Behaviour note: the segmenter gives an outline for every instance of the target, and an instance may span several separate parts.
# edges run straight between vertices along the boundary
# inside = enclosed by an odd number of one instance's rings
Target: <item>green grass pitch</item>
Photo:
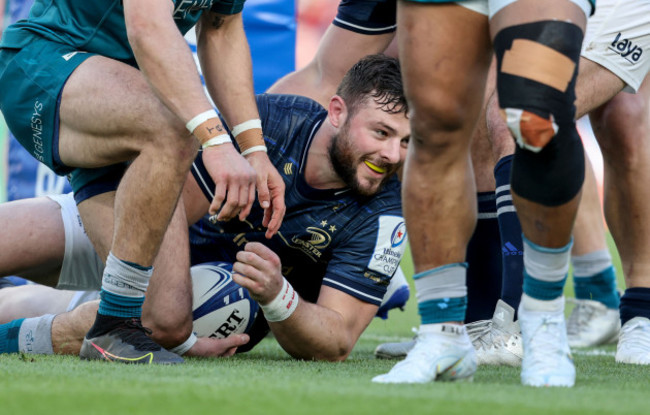
[[[378,343],[387,341],[408,340],[412,335],[410,328],[418,325],[415,301],[411,301],[404,312],[392,311],[387,321],[374,320],[347,361],[340,363],[307,362],[290,359],[272,339],[266,339],[250,353],[227,359],[188,359],[186,364],[174,367],[147,367],[114,365],[101,362],[83,362],[75,357],[12,355],[0,355],[0,414],[202,414],[280,414],[284,415],[359,414],[497,414],[501,415],[558,414],[648,414],[650,367],[614,364],[614,346],[579,351],[574,355],[578,374],[575,388],[530,388],[519,385],[519,368],[499,367],[479,367],[473,383],[433,383],[422,385],[377,385],[370,382],[371,378],[390,369],[394,362],[374,359],[372,352]],[[409,276],[410,265],[407,259],[405,267]]]

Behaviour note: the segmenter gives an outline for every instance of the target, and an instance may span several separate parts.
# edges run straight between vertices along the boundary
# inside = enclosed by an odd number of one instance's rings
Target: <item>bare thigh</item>
[[[60,131],[59,148],[61,159],[66,165],[76,167],[98,167],[131,160],[138,154],[144,144],[165,135],[189,136],[181,123],[162,103],[156,96],[140,71],[126,64],[101,56],[93,56],[82,63],[71,75],[63,89],[60,108]]]
[[[34,281],[52,286],[56,284],[65,253],[65,232],[59,205],[47,197],[21,200],[0,204],[0,226],[3,236],[0,240],[0,275],[4,276],[13,275],[18,275]]]
[[[428,134],[426,141],[442,141],[436,144],[460,147],[464,153],[468,147],[473,127],[479,115],[485,88],[486,75],[491,56],[487,17],[455,4],[432,5],[408,2],[398,2],[398,42],[406,95],[409,99],[412,126],[415,130],[413,144],[418,144],[418,130],[434,130],[444,132],[461,131],[462,138],[445,134]]]
[[[592,61],[585,58],[581,58],[579,72],[576,85],[576,98],[577,119],[597,108],[610,100],[624,88],[625,84],[619,77],[604,67]]]
[[[23,285],[25,286],[11,287],[0,290],[0,325],[16,319],[25,318],[36,317],[47,314],[58,314],[66,312],[68,306],[75,292],[74,291],[58,290],[53,288],[40,285]]]

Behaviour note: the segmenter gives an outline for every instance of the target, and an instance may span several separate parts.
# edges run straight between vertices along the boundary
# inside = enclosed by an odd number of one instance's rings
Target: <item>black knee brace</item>
[[[557,206],[568,202],[578,194],[584,180],[584,150],[575,126],[575,84],[583,34],[581,28],[571,23],[556,21],[544,21],[509,27],[500,31],[495,38],[494,45],[497,57],[497,88],[500,106],[509,128],[518,144],[513,162],[511,188],[517,194],[531,201],[547,206]]]

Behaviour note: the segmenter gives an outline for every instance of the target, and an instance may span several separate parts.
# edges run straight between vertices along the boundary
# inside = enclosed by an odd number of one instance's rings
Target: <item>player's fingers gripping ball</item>
[[[281,273],[281,262],[275,253],[261,243],[253,242],[246,245],[244,251],[238,252],[237,257],[238,261],[234,268],[237,273],[245,273],[256,280],[256,286],[259,290],[256,297],[268,322],[280,322],[289,318],[297,308],[299,300],[299,296],[292,286]],[[277,283],[281,284],[277,292]]]

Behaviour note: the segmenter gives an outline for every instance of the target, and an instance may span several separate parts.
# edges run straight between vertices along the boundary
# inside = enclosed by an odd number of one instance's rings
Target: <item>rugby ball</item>
[[[235,333],[247,333],[251,327],[259,309],[259,305],[250,296],[249,292],[237,284],[232,279],[232,264],[223,262],[212,262],[193,266],[191,270],[193,289],[193,328],[198,337],[224,338]]]

